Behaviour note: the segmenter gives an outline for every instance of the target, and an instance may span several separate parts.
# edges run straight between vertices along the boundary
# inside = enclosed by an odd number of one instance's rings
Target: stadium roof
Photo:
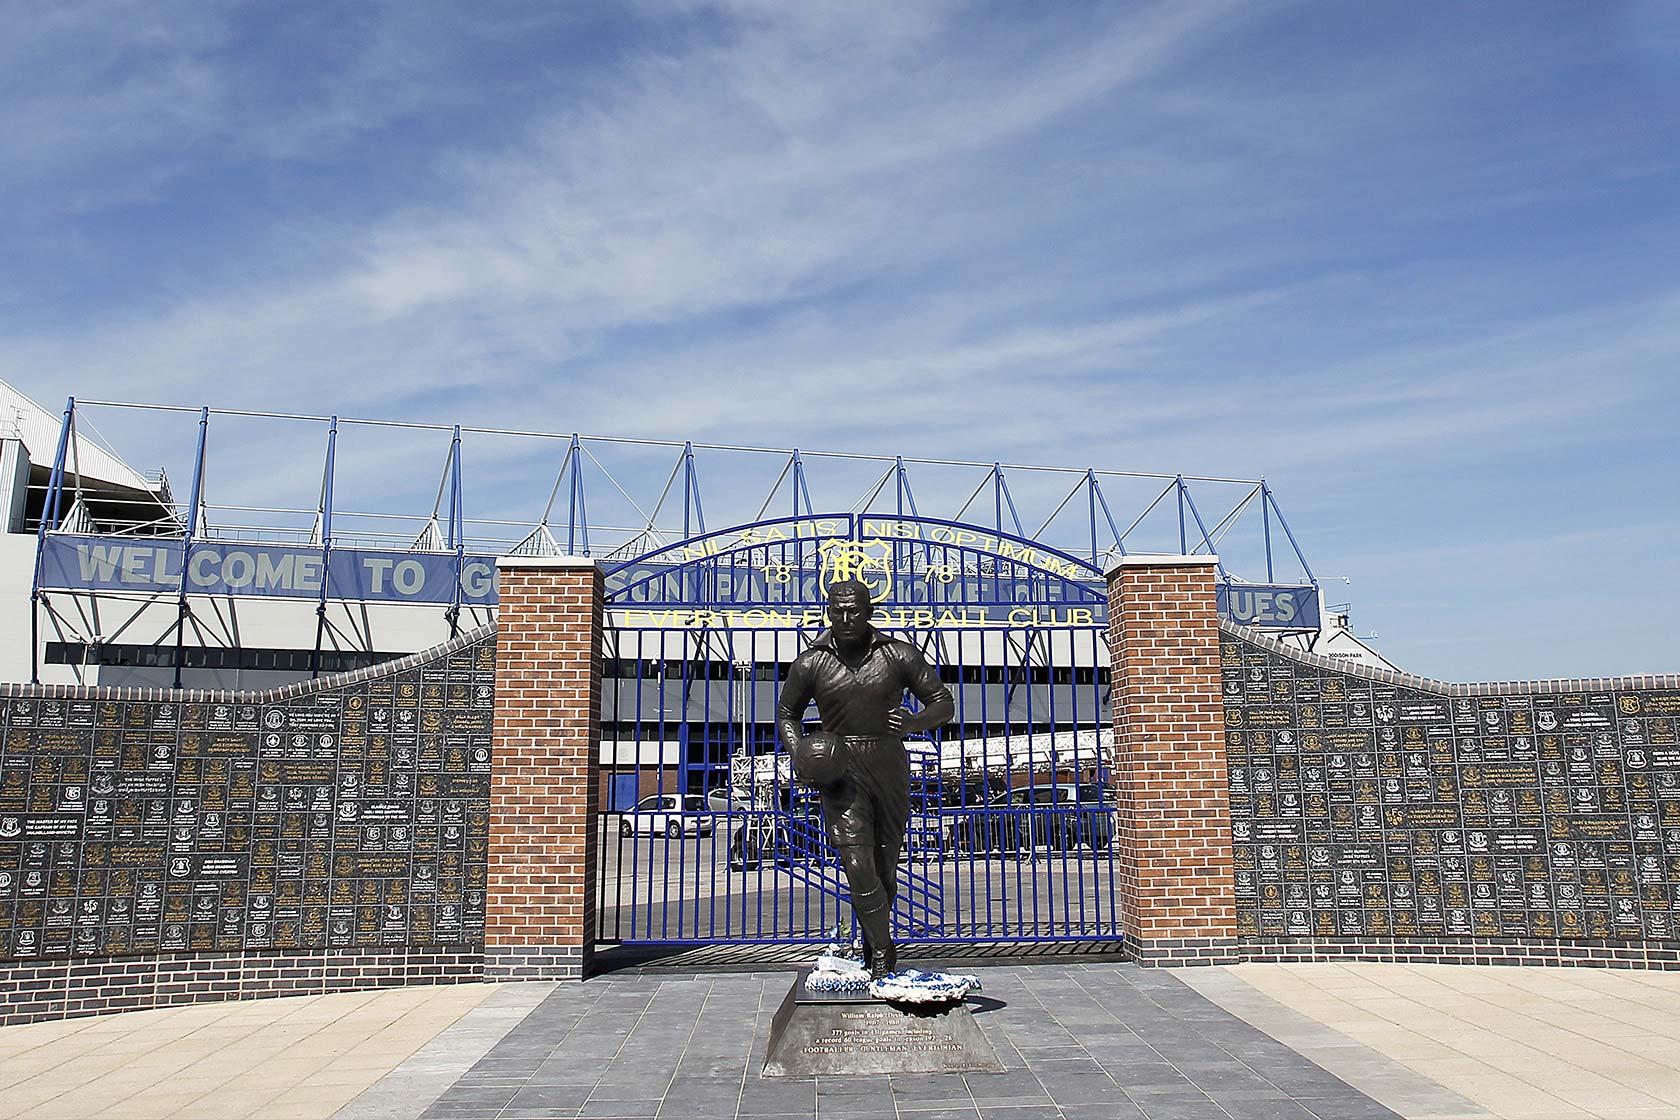
[[[39,470],[50,470],[55,458],[63,424],[62,416],[48,411],[5,382],[0,380],[0,433],[20,439],[27,451],[32,466]],[[84,487],[89,485],[155,492],[159,486],[78,431],[65,457],[67,477],[73,472]]]

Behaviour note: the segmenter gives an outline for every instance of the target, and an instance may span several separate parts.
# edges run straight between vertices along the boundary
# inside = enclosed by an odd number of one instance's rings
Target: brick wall
[[[490,979],[565,978],[583,975],[593,949],[597,873],[596,814],[600,802],[598,709],[600,696],[603,595],[601,575],[591,560],[567,557],[504,557],[499,563],[497,703],[493,733],[496,765],[491,780],[490,843],[485,938],[485,971]]]
[[[0,1026],[209,1001],[319,994],[410,985],[471,982],[483,979],[482,955],[478,945],[380,949],[331,949],[308,951],[194,952],[40,961],[0,961]]]
[[[1108,575],[1118,833],[1116,853],[1123,931],[1132,953],[1143,963],[1192,963],[1234,959],[1236,916],[1232,884],[1232,853],[1215,590],[1216,560],[1206,557],[1127,557]]]

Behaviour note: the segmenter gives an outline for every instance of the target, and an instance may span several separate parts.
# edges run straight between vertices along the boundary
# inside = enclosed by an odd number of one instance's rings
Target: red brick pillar
[[[599,709],[603,618],[602,578],[593,561],[579,557],[509,557],[498,560],[497,661],[485,931],[485,973],[488,980],[577,978],[587,971],[596,928]]]
[[[1214,963],[1235,959],[1235,897],[1215,583],[1216,559],[1203,556],[1127,556],[1108,574],[1113,722],[1118,811],[1117,864],[1123,927],[1131,955],[1144,964]]]

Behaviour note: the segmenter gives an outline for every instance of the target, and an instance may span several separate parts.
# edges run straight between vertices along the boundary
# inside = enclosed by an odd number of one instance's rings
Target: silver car
[[[658,794],[646,797],[621,815],[620,834],[625,837],[640,834],[663,834],[673,839],[686,835],[709,836],[715,829],[715,818],[704,797],[697,795]]]

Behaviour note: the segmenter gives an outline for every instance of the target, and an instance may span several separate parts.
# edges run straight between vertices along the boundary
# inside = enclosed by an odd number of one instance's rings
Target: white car
[[[685,835],[710,836],[715,829],[715,820],[705,798],[698,795],[684,795],[665,794],[648,796],[621,814],[620,835],[661,834],[677,839]]]
[[[717,813],[744,812],[752,810],[754,806],[750,796],[743,796],[728,787],[718,787],[709,792],[705,798],[708,808]]]

